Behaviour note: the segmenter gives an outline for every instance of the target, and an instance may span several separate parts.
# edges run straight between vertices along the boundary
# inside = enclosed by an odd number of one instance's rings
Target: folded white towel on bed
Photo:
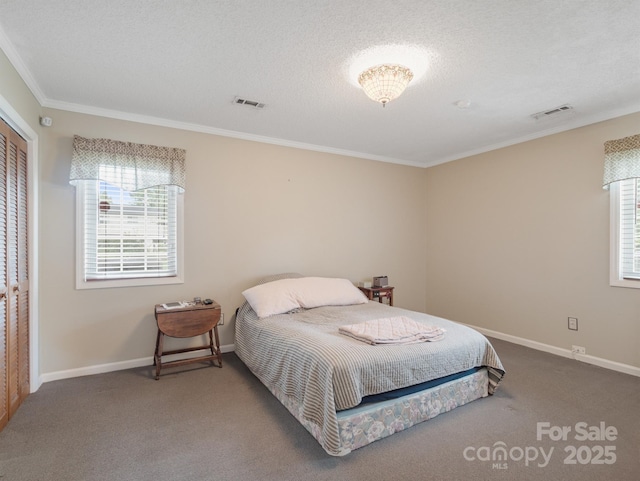
[[[431,342],[438,341],[444,338],[445,329],[424,324],[404,316],[377,319],[349,325],[344,325],[339,327],[339,332],[359,340],[373,345],[382,344],[405,344],[423,342]]]

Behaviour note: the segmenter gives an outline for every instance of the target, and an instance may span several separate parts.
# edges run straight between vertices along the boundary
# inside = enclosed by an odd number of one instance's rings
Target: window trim
[[[88,281],[84,279],[85,262],[84,249],[84,222],[85,218],[84,213],[85,206],[81,199],[84,199],[85,189],[84,182],[78,182],[76,186],[76,290],[89,289],[165,285],[184,284],[184,193],[178,193],[177,198],[176,226],[177,248],[177,276],[165,277],[147,277],[126,279],[94,280]]]
[[[621,271],[620,248],[620,193],[619,182],[614,182],[609,185],[610,195],[610,280],[609,284],[613,287],[636,288],[640,289],[640,280],[636,280],[623,278]]]

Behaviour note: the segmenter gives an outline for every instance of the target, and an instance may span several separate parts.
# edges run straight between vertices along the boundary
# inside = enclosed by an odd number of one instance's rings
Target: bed
[[[329,455],[343,456],[356,449],[480,398],[493,394],[504,374],[504,368],[489,341],[475,330],[445,319],[368,300],[355,286],[345,279],[310,278],[295,274],[282,274],[266,278],[243,293],[247,301],[237,310],[235,352],[251,371],[314,437]],[[444,338],[436,342],[373,345],[343,334],[339,327],[399,316],[445,331]]]

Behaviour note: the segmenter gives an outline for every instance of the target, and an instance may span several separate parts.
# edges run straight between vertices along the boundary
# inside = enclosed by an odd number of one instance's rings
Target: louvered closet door
[[[6,423],[29,393],[29,322],[28,301],[29,291],[28,268],[27,215],[28,211],[27,196],[27,146],[24,140],[3,122],[2,129],[2,141],[4,145],[4,159],[0,159],[4,170],[0,178],[5,180],[0,196],[5,200],[0,202],[0,228],[3,234],[2,250],[0,254],[0,295],[4,294],[0,302],[5,321],[3,345],[4,357],[4,365],[1,369],[4,373],[5,388],[2,395],[6,396],[3,408],[6,413],[6,419],[0,417],[0,423]]]
[[[6,264],[7,226],[6,222],[7,202],[7,185],[6,181],[7,177],[8,148],[10,135],[10,130],[4,122],[0,121],[0,429],[5,426],[8,421],[9,415],[8,372],[7,325],[6,321],[7,317],[7,272]]]

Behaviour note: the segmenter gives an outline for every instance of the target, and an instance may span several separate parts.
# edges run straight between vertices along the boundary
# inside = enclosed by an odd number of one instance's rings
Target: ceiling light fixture
[[[362,87],[367,96],[373,100],[382,103],[383,107],[390,101],[400,96],[409,83],[413,78],[413,73],[409,68],[396,64],[381,64],[370,68],[362,72],[358,78],[358,82]]]

